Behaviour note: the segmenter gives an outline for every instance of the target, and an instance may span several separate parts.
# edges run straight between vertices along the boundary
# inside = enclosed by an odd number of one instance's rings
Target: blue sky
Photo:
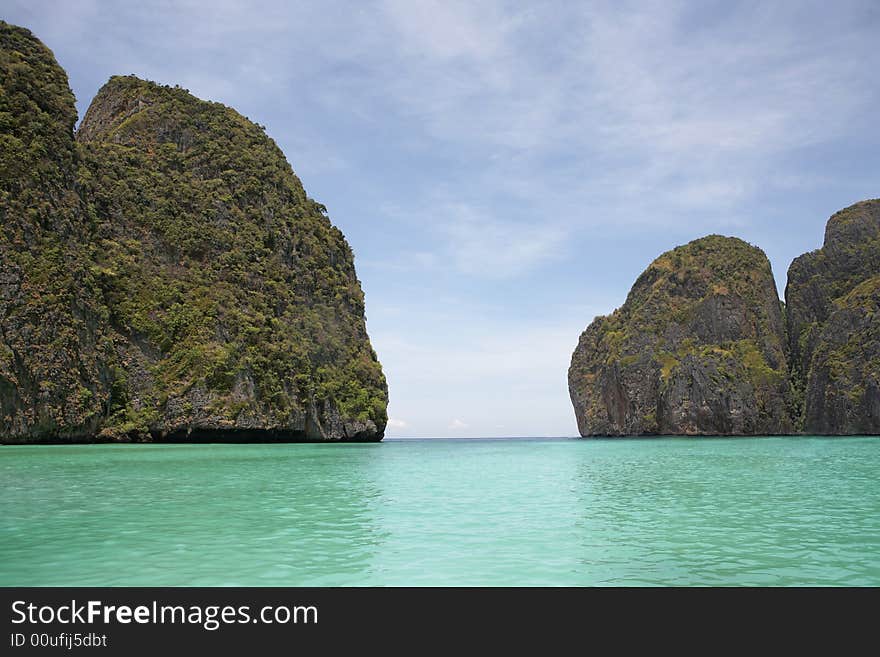
[[[29,28],[48,44],[67,71],[82,115],[95,92],[112,74],[133,74],[167,84],[179,84],[202,98],[224,102],[265,127],[283,150],[311,196],[324,204],[353,247],[366,296],[368,329],[391,386],[389,437],[577,435],[565,381],[569,359],[580,333],[594,317],[619,307],[636,276],[662,251],[709,233],[736,234],[768,252],[781,292],[790,260],[820,245],[829,214],[858,200],[880,196],[878,112],[880,105],[880,2],[862,2],[477,2],[394,0],[371,2],[98,1],[5,0],[0,18]]]

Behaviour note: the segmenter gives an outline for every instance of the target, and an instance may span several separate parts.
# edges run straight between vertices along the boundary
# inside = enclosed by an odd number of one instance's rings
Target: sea
[[[741,438],[390,440],[374,444],[188,444],[0,446],[0,586],[880,586],[880,437],[767,437]]]

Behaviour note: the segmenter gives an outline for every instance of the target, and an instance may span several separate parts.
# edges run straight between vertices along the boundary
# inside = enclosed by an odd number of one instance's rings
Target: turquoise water
[[[0,448],[0,585],[860,585],[880,585],[880,438],[762,438],[730,439],[403,441],[356,445],[214,445],[8,446]]]

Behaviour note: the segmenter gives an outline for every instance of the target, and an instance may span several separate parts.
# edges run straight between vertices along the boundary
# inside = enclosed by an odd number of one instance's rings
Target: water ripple
[[[0,502],[0,585],[733,585],[880,585],[880,486],[877,481],[880,440],[873,438],[766,438],[593,441],[411,441],[369,445],[188,445],[5,447],[0,450],[0,480],[6,493]]]

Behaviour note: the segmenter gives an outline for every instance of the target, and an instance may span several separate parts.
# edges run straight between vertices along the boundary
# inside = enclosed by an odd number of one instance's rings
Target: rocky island
[[[365,329],[364,297],[355,272],[352,250],[321,204],[309,198],[279,148],[260,127],[226,106],[197,99],[185,90],[129,77],[113,77],[98,93],[75,133],[76,111],[66,75],[49,50],[27,30],[0,22],[0,415],[0,443],[172,440],[381,441],[387,420],[387,385]]]
[[[791,406],[782,311],[767,257],[758,249],[738,239],[713,235],[687,244],[658,257],[637,280],[622,307],[609,316],[597,318],[582,335],[569,372],[570,389],[581,435],[707,434],[776,434],[792,431]]]
[[[581,336],[568,373],[570,394],[581,436],[672,435],[880,434],[880,200],[863,201],[838,213],[829,220],[823,248],[795,259],[789,271],[785,305],[778,298],[769,262],[761,250],[733,237],[708,236],[663,254],[639,277],[622,307],[609,316],[596,318]]]

